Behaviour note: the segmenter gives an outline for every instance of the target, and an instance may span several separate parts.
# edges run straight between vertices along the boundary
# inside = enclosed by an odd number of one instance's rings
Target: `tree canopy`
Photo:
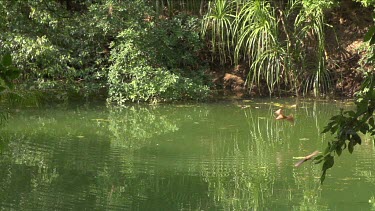
[[[241,87],[249,93],[276,95],[306,95],[311,94],[318,96],[334,93],[334,85],[342,83],[335,70],[338,64],[330,55],[327,45],[336,45],[330,37],[336,33],[329,21],[332,10],[339,10],[342,3],[331,0],[263,1],[227,0],[197,1],[193,0],[173,1],[116,1],[110,0],[88,1],[64,0],[26,0],[24,1],[4,1],[0,3],[1,24],[0,53],[11,52],[16,66],[21,70],[22,74],[18,80],[22,87],[29,89],[68,90],[86,93],[96,93],[104,90],[108,95],[108,102],[120,104],[133,101],[167,101],[193,99],[205,99],[215,91],[226,87],[222,84],[218,86],[214,75],[223,70],[238,66],[243,69]],[[360,1],[364,5],[370,5],[372,1]]]

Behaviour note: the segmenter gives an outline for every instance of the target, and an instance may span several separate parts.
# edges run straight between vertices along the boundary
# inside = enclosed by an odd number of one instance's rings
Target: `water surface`
[[[352,104],[347,102],[307,101],[255,101],[183,105],[178,104],[153,106],[145,105],[131,105],[125,108],[109,108],[91,105],[59,106],[47,108],[24,108],[16,111],[1,129],[0,180],[0,210],[208,210],[375,210],[375,153],[373,140],[366,136],[363,144],[350,155],[346,150],[335,162],[334,168],[328,171],[324,185],[320,185],[319,180],[321,166],[308,162],[298,168],[294,168],[295,158],[306,155],[316,150],[323,150],[332,137],[321,133],[331,116],[337,114],[340,108],[349,109]],[[295,115],[295,124],[275,120],[273,112],[280,106],[285,106],[285,113]]]

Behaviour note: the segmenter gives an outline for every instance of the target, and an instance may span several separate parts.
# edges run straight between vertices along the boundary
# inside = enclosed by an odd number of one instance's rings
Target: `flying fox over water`
[[[283,110],[281,109],[277,109],[279,110],[275,111],[276,116],[276,120],[286,120],[292,123],[294,123],[294,119],[293,115],[289,115],[287,116],[283,114]]]

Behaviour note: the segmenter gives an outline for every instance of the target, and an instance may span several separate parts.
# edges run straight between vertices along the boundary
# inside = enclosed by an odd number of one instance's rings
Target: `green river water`
[[[329,134],[320,134],[330,117],[338,113],[340,108],[349,109],[353,104],[346,102],[324,101],[294,101],[245,101],[203,104],[141,105],[130,105],[124,108],[110,108],[92,105],[51,106],[47,108],[25,108],[14,110],[6,124],[1,126],[0,155],[0,210],[320,210],[375,210],[375,149],[372,137],[365,137],[361,146],[356,146],[352,155],[346,149],[341,156],[335,159],[335,166],[327,172],[327,178],[322,186],[319,182],[321,166],[308,161],[298,168],[294,167],[298,157],[306,155],[316,150],[323,150],[332,138]],[[283,104],[285,113],[294,115],[296,120],[294,124],[284,121],[276,121],[273,112]]]

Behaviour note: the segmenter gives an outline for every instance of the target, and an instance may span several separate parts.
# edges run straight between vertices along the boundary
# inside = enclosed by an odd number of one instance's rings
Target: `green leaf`
[[[334,134],[337,130],[339,126],[337,124],[331,128],[331,133]]]
[[[358,134],[354,134],[353,133],[352,138],[355,142],[354,146],[356,143],[361,144],[361,139],[359,135]]]
[[[322,162],[324,160],[322,159],[317,161],[316,160],[315,164],[318,164]]]
[[[20,71],[18,69],[14,68],[12,68],[10,72],[9,72],[7,76],[8,76],[10,80],[13,80],[19,77],[20,73]]]
[[[317,156],[312,160],[319,160],[323,158],[323,155],[319,155]]]
[[[348,145],[348,150],[351,154],[353,152],[354,148],[354,141],[350,141]]]
[[[374,122],[374,118],[373,117],[369,118],[369,122],[368,120],[370,126],[374,128],[375,127]]]
[[[362,113],[366,112],[368,107],[367,102],[363,101],[361,101],[361,102],[357,104],[357,111],[358,113]]]
[[[8,86],[11,90],[13,87],[13,85],[11,81],[7,78],[3,78],[4,83],[5,81],[6,86]]]
[[[317,164],[321,163],[324,159],[323,160],[324,156],[323,155],[320,155],[316,156],[314,159],[313,157],[313,161],[317,161],[314,163]]]
[[[342,153],[342,151],[341,146],[337,146],[339,147],[336,147],[336,152],[339,157]]]
[[[360,132],[364,134],[366,134],[369,129],[368,125],[366,123],[365,125],[361,125],[363,126],[359,128]]]
[[[331,116],[330,120],[334,121],[337,120],[335,121],[340,120],[341,116],[342,115],[336,115],[332,117]]]
[[[327,156],[326,156],[324,160],[325,160],[322,168],[322,174],[320,179],[321,183],[322,184],[325,179],[327,169],[331,168],[334,164],[334,157],[330,155],[329,155]]]
[[[325,171],[330,168],[334,165],[334,157],[330,155],[329,155],[325,157],[325,160],[323,165],[322,170]]]
[[[325,150],[323,154],[331,153],[330,152],[331,144],[332,143],[328,142],[328,145]]]
[[[350,110],[350,111],[343,112],[345,113],[352,117],[354,117],[356,115],[354,111]]]
[[[6,67],[11,66],[12,64],[12,59],[10,54],[8,53],[4,55],[2,59],[2,65]]]
[[[327,126],[326,126],[322,132],[322,133],[326,133],[326,132],[330,131],[331,127]]]
[[[0,92],[4,91],[6,88],[7,87],[1,86],[0,87]]]
[[[325,179],[326,174],[326,170],[325,169],[322,173],[320,180],[320,181],[322,185]]]
[[[374,35],[375,31],[375,26],[371,26],[368,31],[365,35],[364,38],[364,42],[366,42],[370,40]]]
[[[372,36],[370,41],[369,44],[372,45],[375,43],[375,37],[373,36]]]

